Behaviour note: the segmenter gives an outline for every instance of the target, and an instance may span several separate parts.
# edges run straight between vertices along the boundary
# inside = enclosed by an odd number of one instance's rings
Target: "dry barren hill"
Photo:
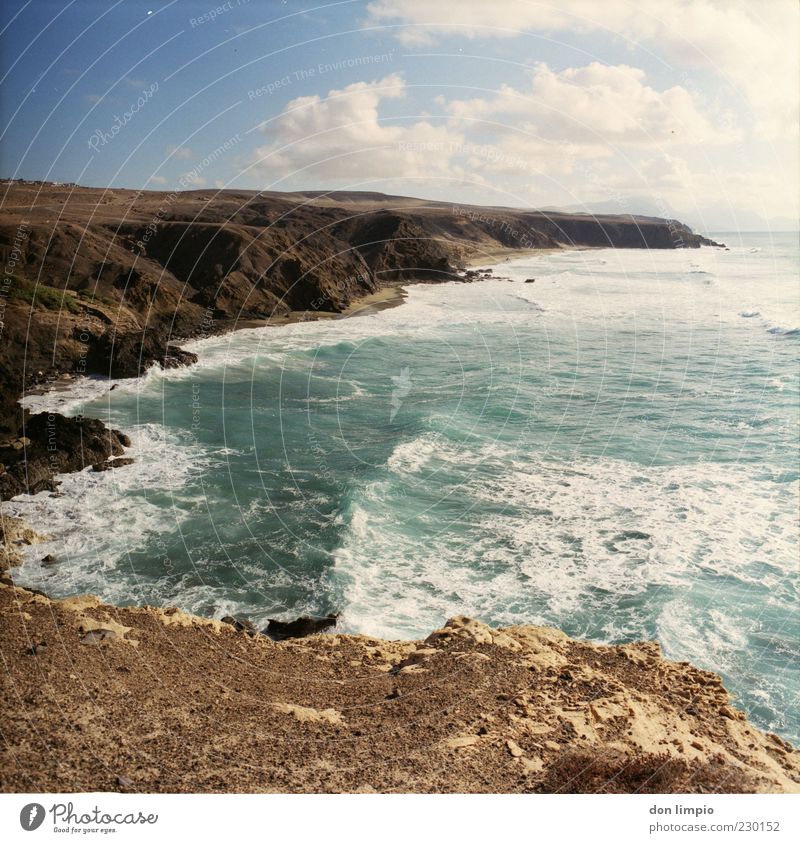
[[[565,246],[607,246],[641,248],[695,247],[708,242],[678,222],[644,217],[563,214],[448,204],[372,193],[340,192],[277,193],[246,191],[149,192],[14,181],[0,183],[0,258],[5,268],[0,295],[4,325],[0,345],[1,427],[14,434],[20,422],[14,404],[24,386],[60,372],[95,373],[134,377],[154,361],[174,365],[190,360],[171,345],[173,340],[228,328],[235,320],[280,317],[292,311],[340,311],[358,297],[398,280],[453,280],[466,259],[504,249],[532,249]]]
[[[0,581],[0,649],[3,655],[0,791],[310,792],[779,792],[800,790],[800,760],[789,744],[752,726],[732,704],[717,675],[663,659],[655,643],[605,647],[575,640],[552,628],[520,627],[498,630],[466,618],[453,618],[423,641],[387,641],[361,636],[324,634],[282,643],[171,609],[110,607],[89,596],[56,601]]]

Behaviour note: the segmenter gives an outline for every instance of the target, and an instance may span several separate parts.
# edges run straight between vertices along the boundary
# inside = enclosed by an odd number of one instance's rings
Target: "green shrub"
[[[64,291],[44,284],[31,282],[13,275],[8,286],[7,297],[9,301],[18,301],[52,310],[65,310],[71,313],[80,313],[82,309],[74,294],[69,291]]]

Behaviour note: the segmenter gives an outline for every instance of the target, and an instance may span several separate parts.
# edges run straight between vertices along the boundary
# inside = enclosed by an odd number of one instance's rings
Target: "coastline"
[[[8,666],[3,699],[5,748],[0,783],[2,792],[103,792],[490,793],[619,792],[661,793],[800,792],[800,758],[790,744],[749,724],[714,674],[664,659],[655,643],[604,646],[571,639],[558,630],[531,626],[494,629],[466,617],[453,618],[422,641],[388,641],[362,636],[325,634],[279,642],[174,609],[108,606],[88,595],[57,601],[0,582],[0,635]]]
[[[732,704],[718,677],[683,663],[665,662],[654,643],[609,647],[569,639],[559,631],[530,627],[495,630],[464,618],[453,623],[459,631],[419,641],[389,641],[361,636],[325,635],[279,644],[233,631],[232,627],[171,609],[113,607],[89,596],[57,600],[17,587],[5,576],[0,591],[6,652],[19,652],[14,681],[35,701],[33,715],[11,697],[5,701],[15,723],[34,715],[46,739],[56,740],[67,726],[66,762],[74,779],[48,767],[34,789],[120,790],[210,792],[430,792],[430,780],[403,763],[398,775],[390,766],[407,751],[414,769],[453,769],[437,786],[444,792],[552,792],[567,773],[560,758],[585,770],[613,759],[615,773],[635,767],[645,772],[626,792],[796,792],[800,775],[796,752],[789,743],[754,728]],[[111,729],[127,741],[121,768],[112,742],[86,728],[80,708],[60,678],[67,662],[78,683],[93,688],[90,699],[101,706]],[[298,313],[295,321],[350,318],[402,305],[408,281],[360,298],[340,314]],[[404,732],[429,715],[431,685],[449,688],[430,728],[437,739],[422,743],[392,738],[375,750],[375,734]],[[338,683],[370,685],[377,697],[319,692]],[[277,659],[287,682],[280,688],[257,679]],[[181,690],[190,689],[188,702],[157,678],[154,708],[152,677],[181,676]],[[160,735],[137,755],[140,728],[151,721]],[[208,687],[209,668],[222,654],[227,670]],[[605,695],[580,699],[574,684],[587,682]],[[33,684],[43,668],[55,709]],[[237,736],[249,731],[258,735],[258,757]],[[528,694],[530,673],[545,678],[539,697]],[[268,321],[232,325],[229,330],[292,324]],[[339,750],[347,743],[360,762],[348,767]],[[36,540],[22,523],[11,542]],[[276,743],[290,754],[273,759],[264,748]],[[507,685],[510,668],[521,671],[526,680]],[[147,715],[131,719],[126,705]],[[369,719],[349,712],[371,709]],[[402,699],[388,715],[383,706]],[[599,786],[600,778],[584,782],[587,788]],[[185,772],[201,762],[204,772]],[[478,685],[486,694],[470,696]],[[19,742],[31,740],[20,730]]]
[[[223,335],[239,330],[266,327],[279,327],[313,321],[335,321],[341,319],[373,314],[402,304],[406,297],[405,287],[417,283],[425,282],[405,281],[398,284],[388,285],[375,292],[356,297],[349,306],[338,312],[315,310],[300,310],[263,319],[246,319],[220,322],[219,330],[213,335]],[[187,340],[175,340],[179,343]]]
[[[572,246],[563,244],[557,247],[528,249],[500,248],[477,252],[468,256],[464,260],[466,266],[470,268],[479,268],[485,266],[502,263],[506,261],[551,254],[556,254],[571,251],[587,251],[607,248],[603,246]]]

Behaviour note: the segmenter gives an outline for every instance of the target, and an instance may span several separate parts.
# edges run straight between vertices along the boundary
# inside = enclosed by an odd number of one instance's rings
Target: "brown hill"
[[[340,312],[361,296],[400,280],[454,280],[466,261],[505,250],[585,246],[640,248],[694,247],[711,243],[675,221],[629,216],[590,216],[459,205],[366,193],[261,193],[253,191],[149,192],[21,182],[4,182],[0,213],[0,260],[5,268],[0,295],[0,387],[0,433],[16,435],[21,421],[16,401],[25,388],[61,373],[136,376],[155,362],[172,366],[192,361],[173,344],[180,339],[229,329],[240,320],[285,317],[293,311]]]

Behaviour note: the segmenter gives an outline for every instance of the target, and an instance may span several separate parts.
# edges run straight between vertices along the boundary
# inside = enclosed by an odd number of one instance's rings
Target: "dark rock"
[[[37,644],[33,645],[26,651],[28,655],[37,656],[42,654],[46,649],[47,645],[45,641],[41,641]]]
[[[112,378],[138,377],[155,364],[168,368],[177,368],[197,361],[197,356],[174,345],[169,340],[169,334],[165,328],[154,328],[135,332],[121,334],[111,330],[101,333],[88,334],[87,366],[89,370],[98,372]],[[84,330],[80,335],[85,339],[87,334]]]
[[[267,629],[263,632],[275,640],[304,637],[321,632],[325,629],[335,627],[339,614],[334,612],[326,617],[315,618],[306,616],[300,617],[293,621],[287,622],[273,619],[269,619]]]
[[[133,458],[125,457],[120,457],[110,460],[105,460],[92,466],[92,470],[95,472],[101,472],[133,464],[134,460]]]
[[[25,419],[20,433],[27,443],[22,449],[10,448],[0,450],[0,462],[6,465],[6,471],[0,475],[0,499],[8,499],[19,494],[35,494],[42,491],[55,491],[59,482],[54,479],[56,474],[78,471],[124,453],[123,440],[119,432],[110,430],[99,420],[80,417],[69,418],[57,413],[41,413]]]
[[[238,619],[232,616],[226,616],[221,619],[223,623],[233,626],[237,631],[245,633],[252,637],[259,633],[256,628],[250,621],[246,620]]]
[[[46,554],[41,560],[42,565],[51,565],[56,564],[57,560],[55,556],[51,554]]]
[[[529,279],[525,279],[525,283],[535,283],[536,279],[534,278],[527,278]]]
[[[131,442],[130,437],[118,430],[114,429],[113,428],[112,433],[117,436],[120,443],[126,448],[131,446]]]

